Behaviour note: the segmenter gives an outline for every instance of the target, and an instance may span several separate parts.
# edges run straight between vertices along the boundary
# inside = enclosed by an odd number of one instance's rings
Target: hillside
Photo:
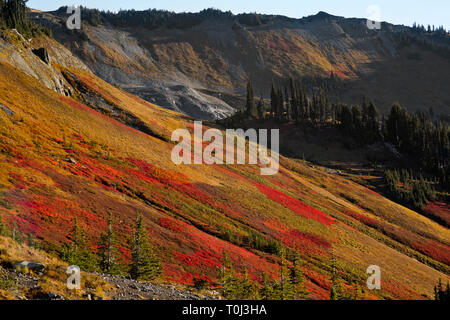
[[[368,30],[365,19],[347,19],[322,12],[314,16],[298,19],[275,16],[253,15],[235,15],[210,9],[194,14],[177,14],[154,11],[132,12],[125,11],[118,14],[100,13],[94,10],[84,10],[84,22],[82,31],[74,32],[64,29],[65,9],[54,12],[33,14],[34,20],[52,29],[54,36],[90,67],[95,74],[104,80],[157,104],[189,115],[199,119],[223,118],[232,113],[234,108],[241,108],[245,102],[226,100],[224,95],[234,94],[242,97],[248,79],[253,81],[257,95],[269,96],[272,81],[283,83],[290,77],[303,80],[316,79],[328,79],[332,73],[339,80],[340,85],[333,93],[335,100],[351,104],[360,103],[363,96],[373,100],[383,112],[388,111],[393,102],[399,102],[412,111],[433,109],[436,115],[448,116],[448,107],[450,100],[446,86],[449,80],[448,36],[419,33],[411,28],[384,23],[381,30]]]
[[[217,299],[218,293],[213,291],[205,292],[195,292],[190,288],[180,285],[157,283],[159,284],[143,283],[123,277],[81,272],[82,289],[74,291],[69,290],[66,286],[68,264],[51,255],[26,244],[20,244],[10,238],[0,237],[0,300],[145,300],[196,300]],[[18,268],[17,263],[25,261],[39,261],[45,269],[39,272]]]
[[[348,179],[303,162],[281,157],[279,174],[269,177],[260,176],[258,167],[247,165],[174,165],[170,159],[174,143],[169,142],[172,131],[179,128],[193,129],[193,119],[147,102],[100,79],[86,68],[80,69],[63,61],[53,60],[52,65],[55,74],[63,78],[67,96],[49,88],[44,81],[21,70],[3,59],[0,64],[0,212],[8,229],[18,231],[24,240],[29,236],[41,242],[43,247],[53,251],[68,241],[75,218],[86,233],[90,249],[96,250],[101,233],[106,229],[109,212],[114,215],[119,242],[118,248],[125,261],[131,260],[127,243],[132,233],[137,211],[142,213],[155,251],[163,266],[163,280],[176,283],[191,285],[195,276],[202,273],[215,284],[224,252],[228,253],[240,275],[247,270],[251,279],[261,282],[264,271],[272,278],[279,279],[280,258],[279,245],[299,254],[302,270],[307,278],[307,286],[311,299],[328,299],[333,267],[344,282],[344,290],[350,294],[355,290],[354,283],[365,285],[367,266],[375,264],[382,269],[382,290],[366,292],[369,299],[421,299],[433,297],[433,289],[439,279],[447,279],[450,272],[450,230]],[[28,52],[30,60],[33,54],[29,42],[8,41],[7,48],[15,52]],[[44,38],[35,43],[57,56],[59,45],[51,39]]]

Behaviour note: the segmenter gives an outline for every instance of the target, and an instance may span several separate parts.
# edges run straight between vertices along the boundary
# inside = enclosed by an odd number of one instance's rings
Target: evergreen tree
[[[292,77],[291,79],[290,77],[291,102],[290,100],[291,110],[291,114],[292,120],[297,121],[298,121],[299,115],[299,103],[298,90],[294,81]]]
[[[277,94],[274,83],[272,83],[271,92],[271,117],[276,118],[278,117],[278,109]]]
[[[273,286],[273,295],[274,299],[279,300],[293,300],[295,297],[295,289],[291,279],[289,270],[286,267],[285,255],[285,251],[282,249],[281,255],[280,276],[280,280],[276,282]]]
[[[290,269],[290,273],[289,273],[291,285],[293,286],[294,295],[296,299],[305,299],[309,294],[310,293],[306,290],[305,283],[305,278],[302,272],[298,266],[298,258],[294,257],[293,265]]]
[[[3,221],[3,216],[1,212],[0,213],[0,236],[6,236],[6,227]]]
[[[285,114],[285,110],[284,101],[283,92],[281,88],[280,87],[277,91],[276,99],[277,103],[277,116],[278,120],[282,121],[284,118]]]
[[[439,278],[439,282],[437,286],[435,286],[434,290],[435,296],[435,300],[441,301],[448,302],[450,301],[450,284],[448,281],[447,284],[446,289],[444,289],[441,278],[440,280]]]
[[[137,217],[134,237],[131,250],[132,254],[132,262],[130,270],[130,274],[133,279],[138,280],[149,281],[153,280],[161,274],[162,270],[160,263],[156,256],[154,254],[150,244],[146,228],[144,223],[142,214],[138,212]]]
[[[2,0],[0,3],[0,27],[15,29],[19,32],[25,35],[31,36],[36,33],[44,31],[45,33],[49,34],[49,31],[45,29],[30,22],[28,18],[29,12],[27,5],[28,0]]]
[[[245,270],[243,279],[241,281],[239,285],[239,294],[237,298],[237,299],[242,300],[258,300],[259,298],[259,292],[256,283],[250,280],[247,269]]]
[[[351,134],[353,125],[353,116],[351,111],[347,105],[342,105],[341,107],[339,119],[341,124],[342,129],[348,134]]]
[[[77,217],[74,220],[74,224],[71,231],[69,244],[64,245],[61,249],[61,255],[62,259],[70,264],[79,266],[82,270],[87,271],[96,271],[97,267],[97,261],[90,251],[87,247],[87,242],[85,232],[79,225]]]
[[[246,110],[247,116],[250,118],[257,118],[258,116],[258,111],[254,100],[254,96],[253,89],[251,81],[248,81],[247,85],[247,89]]]
[[[331,281],[330,296],[330,300],[342,300],[343,298],[343,291],[341,282],[338,276],[336,262],[336,260],[333,253],[332,258],[332,276]]]
[[[273,290],[270,283],[267,273],[264,273],[263,276],[263,285],[260,290],[260,296],[262,300],[271,300],[273,296]]]
[[[116,236],[113,229],[113,217],[111,213],[109,214],[107,232],[102,233],[100,242],[99,246],[100,258],[100,268],[104,273],[111,274],[119,274],[121,270],[119,259],[119,254],[116,248],[117,242]]]
[[[380,139],[380,127],[379,112],[377,108],[373,102],[370,102],[369,105],[368,110],[366,127],[368,140],[367,142],[371,144],[372,143]]]
[[[365,136],[364,135],[364,131],[361,111],[359,106],[356,105],[352,107],[352,120],[353,124],[352,125],[352,129],[353,135],[360,139]]]
[[[221,295],[227,299],[235,299],[238,297],[240,290],[240,281],[236,276],[234,270],[232,262],[230,261],[226,252],[224,250],[223,257],[222,267],[218,276],[221,286]]]
[[[264,119],[265,117],[265,106],[263,97],[261,96],[260,100],[259,101],[257,106],[258,116],[259,119]]]

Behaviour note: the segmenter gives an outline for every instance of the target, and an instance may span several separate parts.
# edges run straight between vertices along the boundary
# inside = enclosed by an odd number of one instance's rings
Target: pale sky
[[[168,10],[178,12],[196,12],[208,8],[215,8],[235,13],[254,12],[269,14],[279,14],[295,18],[299,18],[323,11],[336,15],[347,17],[369,18],[373,17],[366,11],[369,7],[375,5],[380,8],[380,20],[398,24],[411,25],[415,22],[427,26],[428,24],[438,26],[443,25],[446,29],[450,29],[450,0],[431,0],[427,1],[421,0],[335,0],[260,0],[256,1],[250,0],[189,0],[130,0],[124,1],[110,0],[31,0],[27,4],[33,8],[47,11],[54,10],[65,5],[81,5],[87,7],[115,11],[122,9],[133,9],[140,10],[152,8]]]

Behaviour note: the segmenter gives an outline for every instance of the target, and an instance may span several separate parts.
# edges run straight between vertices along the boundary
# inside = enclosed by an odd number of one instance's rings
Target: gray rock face
[[[158,81],[149,81],[145,86],[131,87],[123,87],[128,91],[146,100],[159,106],[191,116],[195,119],[206,120],[223,119],[233,114],[235,109],[223,101],[208,95],[202,93],[192,88],[179,84],[174,84]]]
[[[198,83],[179,72],[164,72],[165,76],[150,76],[150,72],[157,64],[152,55],[133,35],[128,32],[106,27],[101,26],[89,30],[89,41],[82,42],[86,47],[86,53],[93,58],[83,60],[95,74],[107,82],[117,86],[143,99],[160,106],[192,117],[199,120],[207,120],[222,119],[232,115],[237,110],[225,102],[215,97],[202,93],[197,89],[206,88],[203,84]],[[70,37],[56,24],[50,24],[56,39],[65,44],[78,56],[84,58],[84,54],[77,51],[73,44],[74,38]],[[124,65],[119,67],[105,58],[105,53],[94,43],[103,43],[108,43],[115,55],[123,57]]]
[[[5,62],[17,68],[26,74],[40,81],[44,86],[61,94],[69,94],[70,88],[59,70],[55,69],[50,62],[50,57],[53,62],[64,67],[73,67],[88,71],[90,70],[80,60],[73,56],[71,52],[63,46],[55,41],[48,39],[45,44],[45,49],[40,42],[38,48],[34,48],[34,40],[25,40],[22,36],[20,41],[14,40],[17,31],[11,31],[0,31],[0,52],[3,52],[0,56],[0,61]]]

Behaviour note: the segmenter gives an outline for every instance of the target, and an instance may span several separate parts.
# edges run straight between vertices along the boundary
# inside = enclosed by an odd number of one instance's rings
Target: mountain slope
[[[268,98],[272,81],[283,82],[292,77],[300,79],[329,78],[331,73],[342,80],[342,86],[334,94],[336,100],[351,104],[360,103],[364,95],[373,100],[383,112],[387,111],[393,103],[398,101],[411,110],[428,110],[431,106],[437,114],[448,114],[449,97],[445,85],[449,81],[448,38],[443,40],[417,34],[411,28],[383,23],[381,30],[369,30],[365,19],[347,19],[322,13],[302,19],[293,19],[277,16],[260,16],[262,22],[254,23],[246,16],[237,16],[211,10],[192,15],[195,22],[188,21],[183,25],[184,16],[173,14],[173,21],[154,26],[151,18],[146,19],[145,12],[130,13],[102,14],[93,22],[87,9],[82,31],[78,33],[68,32],[59,21],[65,21],[65,11],[61,9],[55,12],[35,15],[35,20],[51,28],[56,38],[78,56],[101,78],[162,106],[202,119],[222,118],[233,110],[217,101],[202,100],[192,92],[206,89],[228,94],[232,93],[243,95],[247,79],[253,80],[257,95],[262,94]],[[442,55],[437,49],[441,43],[444,49]],[[241,108],[243,101],[232,107]]]
[[[86,70],[57,66],[71,87],[72,97],[63,96],[5,62],[0,62],[0,121],[0,211],[9,228],[16,226],[22,235],[30,234],[53,247],[66,243],[75,217],[89,236],[89,246],[95,251],[101,232],[106,228],[109,211],[116,217],[115,229],[120,236],[119,250],[126,261],[131,257],[126,245],[138,210],[143,213],[153,245],[163,265],[165,279],[180,283],[191,283],[195,274],[204,273],[214,282],[224,251],[228,253],[240,273],[247,269],[252,279],[261,280],[263,271],[277,279],[280,259],[269,246],[279,241],[287,248],[298,251],[312,298],[327,299],[329,295],[332,256],[336,257],[338,273],[346,282],[345,289],[351,291],[353,282],[364,284],[368,276],[365,272],[369,265],[380,265],[382,272],[382,290],[368,293],[370,298],[419,299],[432,296],[434,286],[440,278],[447,279],[450,271],[450,230],[353,182],[302,163],[282,157],[280,173],[271,177],[261,177],[257,166],[242,165],[230,166],[175,166],[170,159],[173,143],[167,142],[173,130],[180,128],[192,129],[192,119],[149,103],[105,82]]]

